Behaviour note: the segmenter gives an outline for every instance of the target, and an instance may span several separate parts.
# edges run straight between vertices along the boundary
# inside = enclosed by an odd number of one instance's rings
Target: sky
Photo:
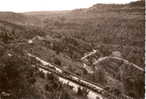
[[[103,3],[107,4],[112,3],[119,4],[123,3],[122,4],[128,3],[132,1],[137,1],[135,0],[0,0],[0,11],[9,11],[20,12],[37,11],[41,11],[58,10],[70,10],[78,8],[86,8],[90,7],[95,4],[98,3]]]

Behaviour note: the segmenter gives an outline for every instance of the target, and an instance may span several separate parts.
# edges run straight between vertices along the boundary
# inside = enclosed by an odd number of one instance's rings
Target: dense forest
[[[79,89],[77,93],[73,92],[71,88],[67,85],[60,83],[57,76],[53,74],[47,74],[47,77],[44,76],[44,73],[39,71],[38,68],[34,68],[33,65],[37,66],[39,63],[26,55],[26,52],[29,52],[45,60],[82,78],[98,84],[102,86],[111,93],[116,94],[124,94],[131,97],[135,99],[144,99],[144,73],[129,65],[113,59],[108,59],[97,64],[92,63],[100,58],[108,56],[112,56],[114,52],[120,52],[120,57],[144,69],[145,65],[144,63],[145,59],[144,54],[145,33],[145,28],[144,24],[145,20],[144,16],[145,10],[144,1],[138,1],[136,2],[132,2],[128,4],[96,4],[89,8],[72,10],[70,11],[46,11],[21,13],[7,12],[0,12],[0,97],[4,98],[8,96],[8,99],[35,99],[88,99],[87,94],[85,96],[86,90]],[[95,55],[93,55],[85,60],[81,60],[82,57],[93,50],[93,49],[97,51]],[[85,62],[87,66],[94,73],[89,73],[87,69],[83,65]],[[33,43],[29,43],[30,40]]]

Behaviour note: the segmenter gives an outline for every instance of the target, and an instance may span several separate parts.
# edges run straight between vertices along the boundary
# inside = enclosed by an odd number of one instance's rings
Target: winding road
[[[97,61],[93,63],[94,65],[99,63],[108,59],[115,59],[121,61],[123,61],[123,63],[128,65],[129,66],[133,66],[133,68],[135,68],[140,71],[144,72],[144,69],[137,65],[128,61],[128,60],[122,58],[110,56],[105,56],[107,57],[102,57],[97,60]]]
[[[133,68],[135,68],[139,70],[140,71],[144,72],[144,69],[137,65],[133,63],[128,61],[128,60],[118,57],[110,56],[104,56],[106,57],[101,57],[92,64],[95,65],[99,63],[108,59],[115,59],[121,61],[123,61],[123,63],[128,65],[129,66],[133,66]],[[90,52],[81,58],[81,60],[85,59],[90,56],[96,54],[96,52],[97,52],[94,48],[92,52]]]

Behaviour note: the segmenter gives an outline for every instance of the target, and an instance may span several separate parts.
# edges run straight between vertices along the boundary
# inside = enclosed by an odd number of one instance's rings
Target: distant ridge
[[[41,23],[41,21],[37,18],[33,16],[34,17],[26,15],[25,15],[21,13],[7,12],[0,12],[0,20],[1,20],[13,23],[17,24],[26,25],[36,25]]]

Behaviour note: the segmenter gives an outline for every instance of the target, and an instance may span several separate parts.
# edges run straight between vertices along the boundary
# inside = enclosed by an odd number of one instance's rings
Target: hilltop
[[[27,15],[25,15],[21,13],[7,12],[0,12],[0,18],[1,20],[9,22],[20,25],[41,25],[41,22],[38,18]]]

